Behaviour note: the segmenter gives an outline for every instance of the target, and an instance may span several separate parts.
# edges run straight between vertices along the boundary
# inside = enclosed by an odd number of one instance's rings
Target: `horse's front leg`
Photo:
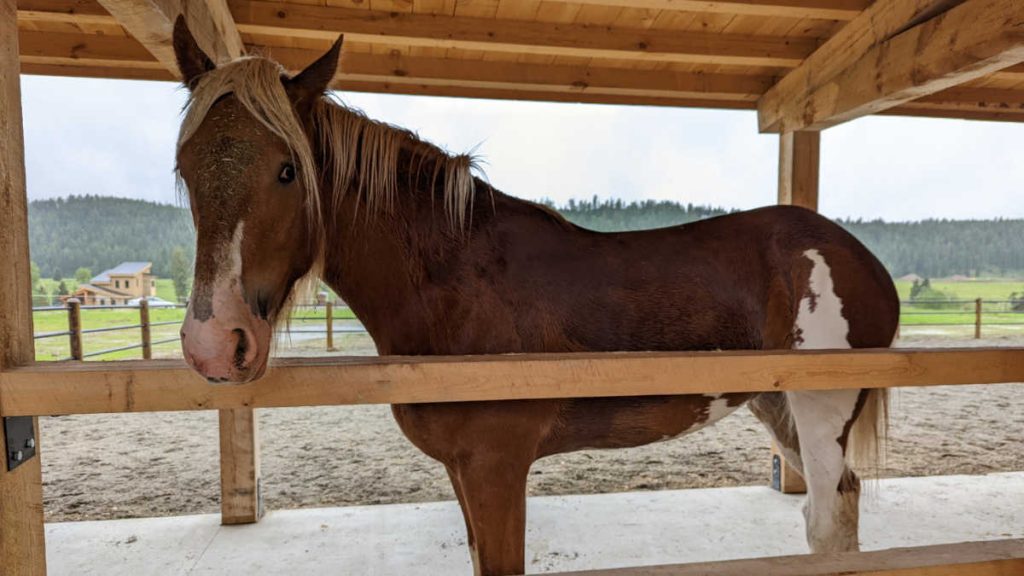
[[[521,454],[495,453],[480,448],[451,464],[450,475],[467,523],[467,536],[474,565],[474,571],[477,576],[503,576],[524,573],[526,514],[526,486],[528,473],[532,458]]]

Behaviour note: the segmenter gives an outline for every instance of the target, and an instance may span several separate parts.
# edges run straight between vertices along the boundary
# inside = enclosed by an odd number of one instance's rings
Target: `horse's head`
[[[180,17],[174,28],[174,46],[182,76],[192,95],[178,141],[177,164],[181,183],[185,184],[197,234],[196,263],[193,290],[181,333],[184,356],[191,367],[212,382],[245,382],[261,377],[266,368],[276,320],[285,314],[286,304],[295,285],[316,263],[321,249],[318,180],[311,147],[303,120],[325,91],[336,70],[341,40],[323,57],[295,77],[287,77],[279,66],[264,59],[241,59],[218,68],[201,50]]]

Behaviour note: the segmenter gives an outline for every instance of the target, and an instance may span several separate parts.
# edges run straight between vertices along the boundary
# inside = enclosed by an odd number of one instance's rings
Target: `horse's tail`
[[[889,421],[889,388],[875,388],[867,391],[865,400],[860,412],[851,429],[848,441],[847,451],[848,459],[853,466],[861,470],[877,472],[884,460]]]

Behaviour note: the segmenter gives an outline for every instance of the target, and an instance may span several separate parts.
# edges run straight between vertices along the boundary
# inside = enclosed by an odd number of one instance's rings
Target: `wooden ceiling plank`
[[[386,42],[422,46],[436,46],[467,50],[484,50],[542,54],[742,65],[791,67],[798,65],[816,46],[815,40],[689,32],[625,29],[610,27],[466,17],[439,17],[427,14],[386,13],[335,7],[292,5],[256,0],[228,0],[239,30],[248,33],[279,34],[329,38],[343,32],[349,39],[368,42]]]
[[[760,99],[759,106],[759,127],[762,132],[778,131],[778,123],[786,107],[801,101],[802,96],[820,87],[861,58],[876,45],[889,39],[907,28],[910,24],[964,0],[877,0],[852,21],[842,28],[802,62],[798,67],[787,74]]]
[[[1024,62],[1024,4],[1018,0],[969,0],[876,46],[832,80],[787,105],[778,121],[779,132],[808,129],[819,130],[862,116],[876,113],[990,74],[1006,67]]]
[[[344,53],[336,77],[339,81],[446,86],[456,88],[516,90],[535,92],[587,92],[593,94],[631,95],[680,99],[691,98],[754,101],[771,83],[773,78],[766,76],[695,74],[579,66],[561,66],[528,64],[517,62],[469,61],[446,58],[427,58],[387,55]],[[292,71],[301,69],[318,56],[318,51],[268,47],[252,47],[254,51],[267,54]]]
[[[218,64],[243,55],[243,44],[225,0],[194,1],[190,0],[99,0],[100,4],[133,36],[154,55],[175,77],[179,77],[172,41],[173,23],[179,14],[184,14],[190,30],[201,48]]]
[[[806,18],[849,21],[853,19],[870,4],[870,0],[546,0],[553,3],[566,3],[651,9],[759,16],[767,17]]]

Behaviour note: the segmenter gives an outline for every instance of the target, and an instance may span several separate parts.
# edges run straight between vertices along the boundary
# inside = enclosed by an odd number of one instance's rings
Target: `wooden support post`
[[[780,135],[778,203],[801,206],[813,210],[818,210],[819,165],[820,147],[820,132],[792,132]]]
[[[778,204],[796,205],[816,211],[818,207],[820,145],[820,132],[791,132],[780,135]],[[784,493],[806,493],[806,485],[801,475],[787,463],[782,455],[773,444],[772,451],[772,486]]]
[[[221,472],[222,524],[241,524],[257,522],[263,516],[263,508],[260,479],[258,423],[254,410],[250,408],[219,410]]]
[[[81,320],[80,301],[75,298],[67,299],[70,354],[72,359],[79,361],[83,360],[82,334]]]
[[[333,302],[328,299],[325,305],[326,326],[327,340],[327,351],[335,351],[333,337]]]
[[[982,298],[977,298],[975,302],[975,339],[981,339],[982,323],[982,314],[983,302]]]
[[[140,299],[139,307],[141,336],[142,352],[143,359],[148,360],[152,358],[151,331],[149,308],[149,304],[147,299],[144,297]]]
[[[775,442],[772,442],[771,450],[772,458],[772,480],[771,485],[774,489],[786,494],[801,494],[806,493],[807,489],[804,478],[790,465],[786,461]]]
[[[0,261],[5,266],[0,276],[0,371],[31,363],[34,359],[34,350],[26,193],[20,79],[18,30],[16,18],[16,0],[0,0],[0,79]],[[33,432],[32,448],[36,454],[25,459],[10,471],[7,464],[5,426],[0,425],[0,446],[4,447],[4,457],[0,458],[0,573],[14,575],[41,575],[46,573],[43,516],[41,471],[38,442],[39,437],[37,417],[26,420]],[[5,424],[8,414],[0,414]]]

